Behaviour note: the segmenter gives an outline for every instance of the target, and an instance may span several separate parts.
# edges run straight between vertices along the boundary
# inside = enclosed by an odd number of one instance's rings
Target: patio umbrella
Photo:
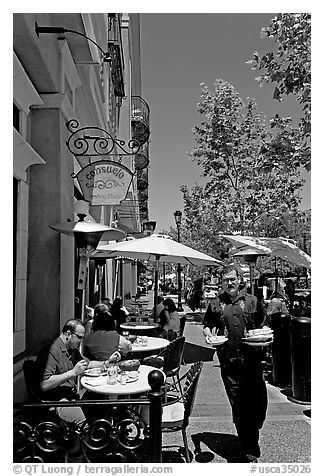
[[[116,257],[133,258],[155,262],[155,276],[154,299],[154,313],[156,308],[158,287],[158,272],[159,262],[168,262],[177,263],[185,265],[211,265],[220,266],[224,264],[220,261],[210,256],[195,250],[192,248],[175,241],[165,235],[153,234],[143,238],[100,246],[99,245],[94,254],[94,258],[99,257],[112,258]]]
[[[309,269],[311,268],[311,257],[285,238],[277,238],[259,237],[236,235],[219,235],[230,241],[240,252],[245,248],[255,249],[270,255],[281,258],[294,264]]]
[[[271,255],[277,258],[278,257],[296,265],[306,267],[304,268],[311,269],[311,257],[300,249],[294,244],[287,239],[279,237],[279,238],[258,237],[237,235],[219,235],[221,236],[229,241],[239,250],[236,254],[237,256],[247,252],[251,254],[253,249],[256,255]],[[276,292],[278,287],[278,278],[276,264],[276,258],[275,260],[275,266],[276,282],[275,286]]]

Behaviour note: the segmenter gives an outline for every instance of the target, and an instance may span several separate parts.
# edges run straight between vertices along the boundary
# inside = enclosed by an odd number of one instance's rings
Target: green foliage
[[[252,98],[245,105],[231,84],[221,80],[216,80],[214,93],[210,92],[206,86],[202,84],[202,101],[198,106],[198,110],[208,120],[194,129],[197,146],[189,155],[203,168],[203,175],[210,179],[203,190],[193,190],[193,195],[202,193],[200,202],[194,197],[190,198],[192,211],[200,207],[201,220],[211,220],[216,217],[219,228],[228,233],[238,232],[242,234],[254,233],[256,223],[262,215],[267,215],[269,219],[286,212],[297,210],[300,199],[298,193],[304,183],[299,174],[299,161],[300,141],[288,118],[274,118],[270,131],[263,115],[257,111],[257,106]],[[183,189],[185,201],[189,199],[188,191]]]
[[[293,94],[302,107],[302,115],[299,127],[299,134],[303,141],[299,156],[301,165],[310,171],[310,145],[311,123],[311,15],[307,13],[286,13],[279,14],[272,20],[270,25],[262,29],[261,34],[277,43],[278,47],[276,52],[270,52],[260,56],[258,52],[254,52],[254,58],[246,62],[251,65],[252,70],[258,70],[262,72],[261,76],[256,78],[261,87],[264,83],[276,83],[273,98],[279,101],[286,95]]]
[[[291,232],[290,221],[297,215],[300,201],[299,192],[304,182],[300,176],[299,164],[300,160],[300,138],[292,126],[290,119],[275,117],[269,129],[263,115],[258,111],[255,102],[250,98],[245,105],[231,84],[221,80],[216,80],[214,93],[210,92],[206,86],[202,85],[202,100],[197,109],[205,117],[205,121],[193,129],[197,145],[190,154],[191,158],[202,167],[203,175],[209,179],[205,187],[196,185],[190,189],[186,186],[181,187],[184,200],[184,209],[182,238],[187,244],[213,256],[223,259],[227,257],[228,245],[220,240],[218,235],[235,233],[272,236],[289,236]]]

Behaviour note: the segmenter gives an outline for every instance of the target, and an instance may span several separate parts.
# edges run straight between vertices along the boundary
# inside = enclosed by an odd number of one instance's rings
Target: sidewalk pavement
[[[220,375],[220,369],[216,353],[213,348],[206,344],[202,334],[202,327],[201,322],[203,313],[191,313],[190,309],[185,306],[185,311],[189,311],[184,333],[186,340],[184,355],[185,365],[180,373],[185,373],[191,362],[203,360],[204,364],[197,391],[195,403],[187,432],[189,448],[193,455],[192,463],[214,463],[241,462],[242,456],[240,446],[231,417],[231,410]],[[268,401],[267,417],[260,434],[261,457],[259,463],[311,463],[311,432],[310,405],[304,405],[293,403],[286,398],[290,390],[276,387],[267,383]],[[163,449],[163,462],[184,462],[177,448]],[[179,445],[183,446],[181,432],[163,434],[163,445]]]

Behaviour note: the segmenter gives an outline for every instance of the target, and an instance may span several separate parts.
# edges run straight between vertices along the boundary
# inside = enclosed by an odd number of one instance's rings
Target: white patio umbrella
[[[253,257],[256,262],[257,256],[270,255],[283,259],[296,265],[305,267],[305,268],[310,269],[311,265],[311,257],[287,239],[281,237],[277,238],[259,237],[236,235],[219,235],[232,243],[238,251],[234,254],[237,256],[244,256],[248,262],[248,256],[250,257],[253,264]],[[278,287],[278,280],[276,264],[276,259],[275,261],[276,283],[276,292]],[[252,278],[252,269],[251,272],[251,286],[253,289]]]
[[[155,262],[155,277],[154,300],[154,311],[156,307],[158,287],[158,272],[159,262],[166,262],[179,263],[185,265],[211,265],[220,266],[224,264],[221,261],[214,258],[175,241],[165,235],[153,234],[148,237],[100,246],[99,245],[93,256],[94,258],[98,257],[113,258],[117,257],[132,258],[142,260]]]
[[[281,237],[277,238],[259,237],[236,235],[219,235],[221,236],[229,241],[240,251],[246,248],[252,248],[274,256],[279,257],[296,265],[311,269],[311,257],[303,251],[298,248],[297,246],[286,239]]]

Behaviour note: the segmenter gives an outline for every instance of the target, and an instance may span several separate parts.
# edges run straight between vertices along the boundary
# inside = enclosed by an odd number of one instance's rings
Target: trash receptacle
[[[291,322],[291,350],[292,372],[292,393],[293,399],[299,403],[309,404],[311,400],[311,318],[300,316],[292,319]]]
[[[290,324],[291,318],[288,314],[275,313],[271,315],[270,324],[273,331],[272,356],[272,380],[274,384],[283,387],[290,386],[292,382],[291,346]]]

